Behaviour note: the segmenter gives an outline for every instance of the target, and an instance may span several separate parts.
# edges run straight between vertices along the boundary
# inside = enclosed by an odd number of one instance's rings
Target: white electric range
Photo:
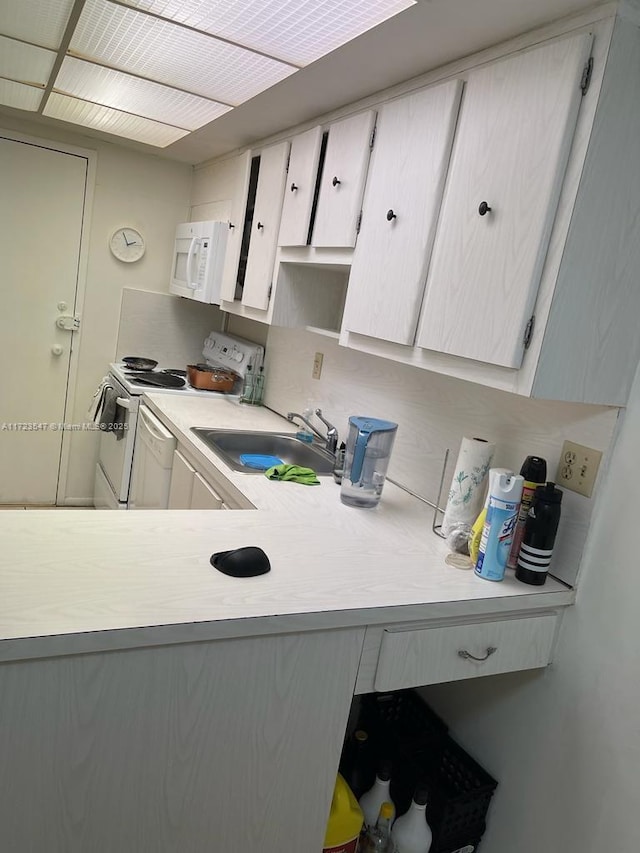
[[[192,388],[185,375],[178,378],[185,380],[182,387],[167,387],[146,384],[145,379],[150,376],[156,381],[162,381],[162,377],[168,375],[175,378],[177,373],[165,373],[174,370],[186,370],[186,366],[160,365],[152,371],[141,373],[130,370],[126,364],[119,362],[110,365],[107,380],[117,396],[116,414],[114,418],[113,429],[103,430],[100,437],[99,452],[94,484],[94,506],[103,509],[128,509],[141,395],[145,393],[156,393],[180,395],[195,395],[204,397],[219,396],[223,393]],[[218,332],[212,332],[204,342],[203,355],[204,363],[232,370],[239,376],[231,392],[227,392],[225,396],[240,395],[245,375],[249,364],[255,374],[263,363],[264,349],[255,343]]]

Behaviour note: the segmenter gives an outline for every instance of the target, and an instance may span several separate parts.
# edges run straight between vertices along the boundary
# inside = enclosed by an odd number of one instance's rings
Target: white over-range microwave
[[[229,226],[227,222],[217,221],[203,221],[180,224],[177,228],[173,254],[170,287],[170,293],[204,303],[219,304],[222,275]]]

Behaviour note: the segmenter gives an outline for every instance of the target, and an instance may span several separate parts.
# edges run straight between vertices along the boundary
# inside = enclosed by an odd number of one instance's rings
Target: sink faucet
[[[336,428],[327,421],[322,415],[321,409],[316,409],[315,413],[327,428],[327,435],[323,436],[313,424],[303,415],[298,413],[292,412],[287,413],[287,419],[293,422],[296,417],[306,424],[316,437],[325,443],[326,450],[335,455],[337,447],[338,437]]]
[[[330,452],[335,455],[337,451],[338,441],[338,433],[336,427],[329,422],[323,415],[321,409],[317,408],[315,411],[316,416],[320,419],[327,429],[326,440],[326,449]]]

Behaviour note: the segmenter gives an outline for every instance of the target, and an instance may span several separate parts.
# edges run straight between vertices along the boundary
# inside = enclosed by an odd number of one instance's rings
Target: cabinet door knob
[[[335,175],[332,180],[332,185],[335,187],[341,183],[341,182]]]
[[[260,230],[264,228],[264,225],[260,222],[258,222],[257,225],[257,229]]]
[[[472,660],[482,662],[486,661],[491,655],[497,651],[497,648],[489,646],[486,650],[485,656],[479,657],[475,656],[467,650],[458,650],[458,656],[466,660]]]
[[[229,230],[234,229],[235,227],[235,225],[233,223],[229,222],[228,225]]]
[[[389,209],[387,212],[386,217],[387,221],[391,221],[397,218],[397,217],[393,209]]]
[[[478,211],[479,215],[481,216],[485,216],[488,211],[489,213],[492,209],[488,204],[486,201],[482,201],[479,206]]]
[[[292,182],[290,187],[290,191],[293,192],[297,190],[298,188],[298,186],[294,183]]]

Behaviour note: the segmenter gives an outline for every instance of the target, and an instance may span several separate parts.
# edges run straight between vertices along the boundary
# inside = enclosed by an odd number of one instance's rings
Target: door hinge
[[[376,124],[371,132],[370,141],[369,145],[370,149],[373,149],[375,141],[377,128],[377,124]]]
[[[593,66],[593,57],[590,57],[587,62],[584,68],[580,84],[583,97],[588,90],[591,81]]]
[[[529,347],[531,340],[535,324],[535,315],[532,315],[529,320],[526,326],[523,339],[523,346],[525,350]]]
[[[357,220],[356,225],[356,234],[359,234],[361,226],[363,214],[362,210],[360,210]]]

